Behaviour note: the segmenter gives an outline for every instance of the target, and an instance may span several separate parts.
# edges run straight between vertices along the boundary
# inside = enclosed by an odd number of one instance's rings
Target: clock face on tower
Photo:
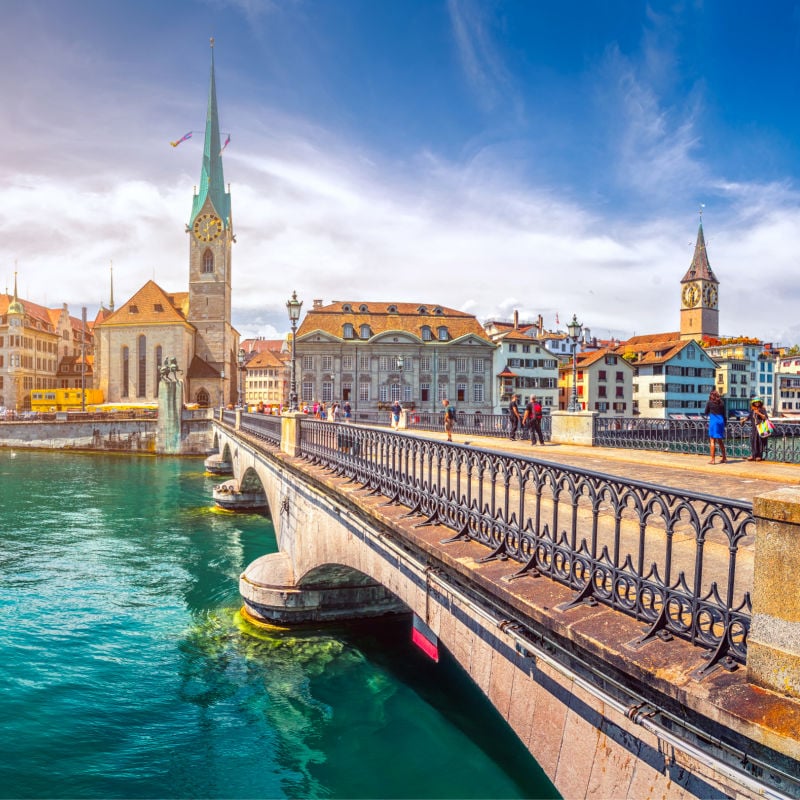
[[[198,216],[195,220],[193,227],[193,232],[197,239],[204,242],[209,242],[219,237],[223,230],[223,224],[220,218],[213,214],[209,213],[205,213]]]
[[[703,297],[705,305],[711,308],[715,308],[717,304],[718,296],[717,288],[710,284],[705,284],[703,291]]]
[[[693,283],[686,285],[683,291],[682,298],[685,306],[691,308],[697,305],[700,299],[700,291],[696,284]]]

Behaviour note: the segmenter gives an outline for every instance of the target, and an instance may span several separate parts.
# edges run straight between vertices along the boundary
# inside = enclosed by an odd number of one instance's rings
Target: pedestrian
[[[339,402],[334,402],[332,408],[332,421],[338,424],[341,420],[341,410]]]
[[[342,408],[344,413],[344,418],[346,423],[351,423],[351,416],[352,412],[351,405],[349,400],[345,400]]]
[[[523,420],[523,428],[526,422],[530,431],[530,439],[532,446],[538,442],[541,446],[545,444],[541,427],[543,410],[541,405],[535,396],[531,396],[526,405]]]
[[[705,407],[705,413],[708,417],[709,423],[709,430],[708,434],[710,443],[710,464],[715,464],[716,450],[718,448],[721,455],[720,463],[727,463],[727,458],[724,440],[725,436],[725,405],[718,391],[712,389]]]
[[[399,400],[395,400],[392,404],[391,409],[391,427],[395,430],[399,429],[401,412],[402,410]]]
[[[480,410],[477,410],[474,414],[474,426],[476,431],[480,431],[482,423],[482,414]]]
[[[456,411],[449,403],[449,399],[443,399],[442,404],[444,408],[444,426],[447,437],[447,441],[452,442],[452,432],[456,417]]]
[[[747,461],[763,461],[766,453],[767,440],[767,436],[762,436],[758,427],[760,423],[768,420],[768,416],[766,411],[763,406],[761,398],[757,397],[752,399],[749,413],[747,419],[750,423],[750,440],[751,454]]]
[[[521,420],[518,404],[518,394],[513,394],[508,408],[509,422],[509,437],[512,442],[516,439],[516,433],[519,427]]]

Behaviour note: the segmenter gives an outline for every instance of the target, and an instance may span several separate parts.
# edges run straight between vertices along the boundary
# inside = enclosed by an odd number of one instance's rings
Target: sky
[[[691,263],[701,213],[711,266],[720,282],[720,333],[791,345],[800,339],[800,3],[705,0],[686,2],[488,0],[0,0],[0,96],[4,105],[0,121],[0,289],[12,290],[17,269],[20,297],[54,307],[66,302],[74,316],[108,302],[111,263],[117,307],[151,278],[169,292],[188,288],[187,224],[202,154],[201,133],[175,148],[168,144],[187,132],[204,130],[210,63],[209,37],[214,37],[220,129],[232,138],[222,157],[234,209],[233,322],[243,337],[283,335],[289,328],[285,303],[295,289],[308,310],[314,300],[434,303],[473,313],[481,320],[543,317],[546,329],[564,328],[573,314],[600,339],[679,330],[680,281]]]

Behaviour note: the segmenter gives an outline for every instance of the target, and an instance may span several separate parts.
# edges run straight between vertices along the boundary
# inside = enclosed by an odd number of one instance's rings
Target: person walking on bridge
[[[532,446],[538,442],[541,446],[545,444],[541,427],[543,410],[541,405],[535,396],[531,396],[526,405],[523,420],[523,428],[528,424],[530,432],[530,439]]]
[[[711,390],[704,412],[708,417],[709,421],[710,459],[710,464],[715,464],[716,452],[718,446],[721,456],[720,463],[727,463],[727,457],[724,441],[725,433],[725,408],[724,403],[718,391]]]
[[[518,404],[518,394],[513,394],[508,408],[509,424],[509,437],[512,442],[516,439],[516,433],[520,424],[521,420]]]

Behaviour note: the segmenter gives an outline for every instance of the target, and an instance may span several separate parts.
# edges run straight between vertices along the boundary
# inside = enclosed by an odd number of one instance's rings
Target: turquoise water
[[[557,796],[535,763],[461,669],[446,656],[436,666],[410,645],[409,623],[374,623],[297,633],[256,630],[238,618],[237,576],[248,562],[277,547],[270,523],[258,515],[233,515],[211,509],[212,478],[203,475],[201,461],[119,456],[93,456],[5,450],[0,459],[0,798],[188,797],[229,798],[505,798]]]

